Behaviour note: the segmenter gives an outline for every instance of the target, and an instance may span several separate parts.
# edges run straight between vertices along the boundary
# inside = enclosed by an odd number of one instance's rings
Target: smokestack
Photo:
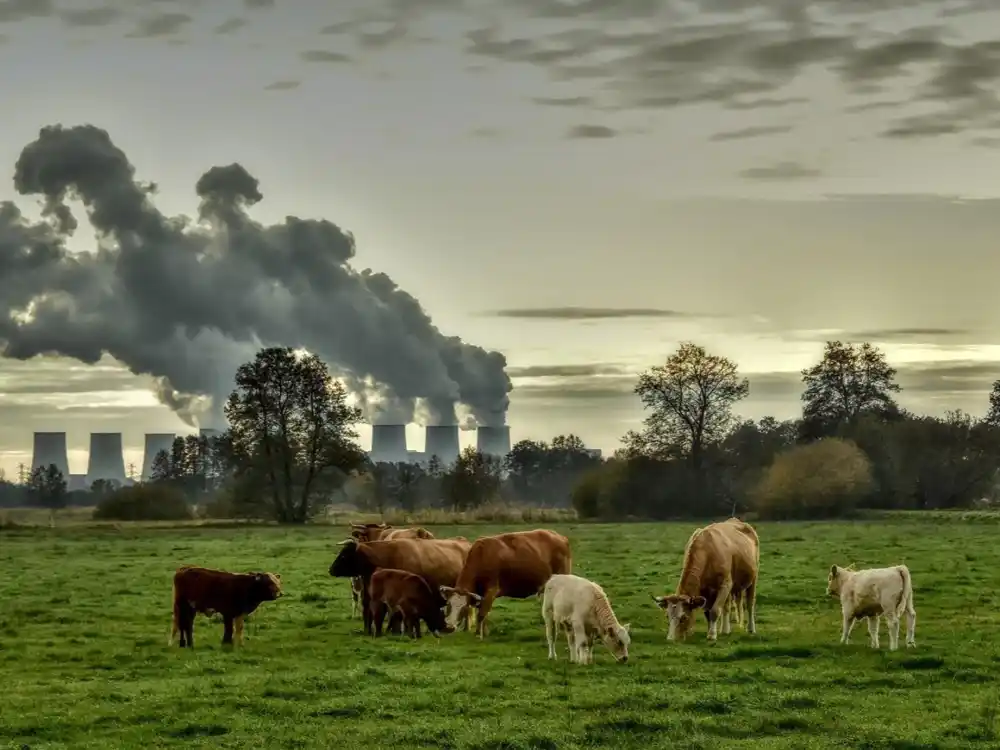
[[[68,463],[66,432],[35,432],[33,440],[33,452],[31,466],[32,470],[39,467],[46,467],[51,464],[55,465],[63,475],[64,479],[68,482],[70,478]]]
[[[170,454],[175,436],[173,433],[146,433],[145,440],[141,481],[146,481],[151,477],[154,460],[160,451],[165,451]]]
[[[114,480],[124,485],[126,478],[124,464],[122,438],[121,433],[91,433],[86,483],[88,487],[95,481],[99,479]]]
[[[459,425],[443,425],[427,426],[425,430],[425,450],[424,455],[426,460],[430,460],[431,456],[436,455],[441,463],[445,465],[450,465],[456,460],[460,453],[459,434]]]
[[[405,425],[399,424],[384,425],[378,424],[373,426],[372,439],[372,446],[370,454],[372,462],[404,462],[408,460]]]
[[[479,426],[477,430],[477,450],[484,454],[491,455],[502,458],[508,454],[511,448],[509,426]]]

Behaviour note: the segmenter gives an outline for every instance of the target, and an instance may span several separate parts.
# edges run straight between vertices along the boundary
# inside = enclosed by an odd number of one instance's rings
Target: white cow
[[[592,645],[595,636],[599,636],[618,662],[625,663],[628,659],[628,647],[630,643],[630,624],[619,624],[604,590],[599,585],[587,579],[571,574],[555,574],[549,578],[539,595],[543,598],[542,613],[545,623],[549,659],[557,658],[555,649],[556,625],[565,631],[569,650],[570,661],[582,664],[593,663]]]
[[[914,638],[916,618],[910,572],[905,565],[867,569],[857,571],[832,565],[828,579],[827,595],[838,596],[841,602],[843,621],[841,644],[848,644],[851,631],[856,620],[867,618],[871,648],[879,648],[879,631],[880,616],[885,615],[890,639],[890,650],[897,650],[901,615],[905,612],[907,621],[906,648],[916,646]]]

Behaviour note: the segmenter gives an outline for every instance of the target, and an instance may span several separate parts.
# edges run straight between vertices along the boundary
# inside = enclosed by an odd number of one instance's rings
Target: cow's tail
[[[905,564],[896,566],[902,580],[902,591],[897,611],[900,615],[904,612],[914,612],[912,583],[910,572]]]

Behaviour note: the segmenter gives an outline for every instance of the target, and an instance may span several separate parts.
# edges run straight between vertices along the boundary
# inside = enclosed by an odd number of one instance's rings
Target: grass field
[[[569,666],[561,639],[558,662],[548,662],[539,600],[498,600],[485,644],[466,633],[414,641],[394,636],[375,641],[360,634],[360,620],[350,618],[349,584],[326,573],[343,530],[328,527],[44,528],[0,532],[0,747],[59,748],[480,748],[696,748],[769,747],[935,748],[1000,746],[1000,706],[998,702],[1000,551],[993,526],[959,521],[933,524],[886,521],[877,523],[757,524],[762,544],[757,637],[739,631],[709,646],[703,619],[692,642],[671,645],[650,594],[672,591],[679,573],[683,546],[694,524],[548,525],[571,537],[575,571],[604,585],[621,622],[632,622],[630,663],[620,666],[599,646],[592,666]],[[195,650],[168,648],[172,572],[182,562],[236,570],[267,569],[281,573],[288,596],[263,606],[248,624],[246,646],[228,652],[219,645],[222,624],[197,618]],[[850,646],[839,646],[839,605],[824,596],[827,570],[832,562],[865,566],[908,563],[914,578],[917,650],[890,652],[884,629],[880,653],[868,649],[865,625],[856,626]],[[511,527],[447,526],[433,531],[472,538]]]

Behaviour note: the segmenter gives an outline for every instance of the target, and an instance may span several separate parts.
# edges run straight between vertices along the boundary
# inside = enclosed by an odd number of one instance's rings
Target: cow
[[[351,536],[359,541],[372,541],[408,538],[431,539],[435,538],[432,533],[421,527],[395,529],[391,526],[383,523],[378,524],[370,523],[351,523]],[[361,577],[354,577],[350,579],[352,602],[352,618],[360,614],[360,602],[364,585]]]
[[[703,607],[708,627],[708,641],[717,641],[719,617],[723,617],[723,632],[728,635],[731,631],[731,616],[734,611],[742,622],[742,610],[747,611],[746,632],[756,634],[756,590],[759,565],[759,539],[753,527],[734,517],[725,521],[711,524],[692,533],[685,548],[682,572],[675,593],[660,597],[652,597],[657,606],[661,608],[668,619],[668,640],[683,640],[692,633],[695,622],[695,612]]]
[[[244,620],[264,602],[276,600],[283,595],[280,575],[268,572],[235,573],[188,565],[177,568],[173,580],[173,610],[172,629],[169,643],[173,643],[174,637],[180,634],[179,647],[193,647],[193,626],[196,613],[207,615],[220,614],[224,624],[223,645],[232,645],[235,632],[237,642],[242,643]]]
[[[421,638],[420,621],[424,621],[432,635],[439,638],[441,632],[451,632],[446,625],[438,593],[420,576],[403,570],[380,568],[372,574],[369,583],[369,606],[376,637],[380,637],[385,616],[399,613],[402,618],[405,631],[414,638]]]
[[[842,629],[841,644],[847,644],[855,622],[866,617],[871,648],[879,649],[879,625],[881,616],[885,615],[890,641],[890,650],[897,650],[901,615],[905,613],[907,621],[906,648],[915,647],[915,635],[916,613],[914,608],[911,574],[906,565],[858,570],[840,567],[833,564],[828,575],[827,595],[839,597],[842,611]]]
[[[510,532],[478,538],[472,545],[457,581],[454,585],[443,585],[440,590],[447,603],[446,618],[449,625],[455,628],[462,619],[468,620],[474,605],[478,608],[476,627],[477,636],[483,640],[487,632],[487,618],[495,599],[500,596],[523,599],[537,595],[552,575],[571,573],[572,561],[569,539],[548,529],[536,529],[529,531]]]
[[[332,577],[361,577],[365,583],[362,592],[362,612],[364,620],[364,633],[370,633],[372,625],[369,611],[368,586],[372,573],[379,568],[399,569],[422,576],[437,592],[442,585],[454,585],[462,568],[471,545],[466,540],[442,539],[404,539],[387,541],[359,542],[352,538],[342,542],[340,551],[328,570]]]
[[[549,659],[557,659],[555,645],[557,625],[565,632],[569,651],[569,661],[587,665],[593,661],[592,646],[595,636],[600,638],[618,662],[625,664],[628,660],[628,647],[630,643],[630,624],[620,624],[602,587],[586,578],[570,574],[555,574],[550,577],[538,595],[543,599],[542,614],[544,618]]]

